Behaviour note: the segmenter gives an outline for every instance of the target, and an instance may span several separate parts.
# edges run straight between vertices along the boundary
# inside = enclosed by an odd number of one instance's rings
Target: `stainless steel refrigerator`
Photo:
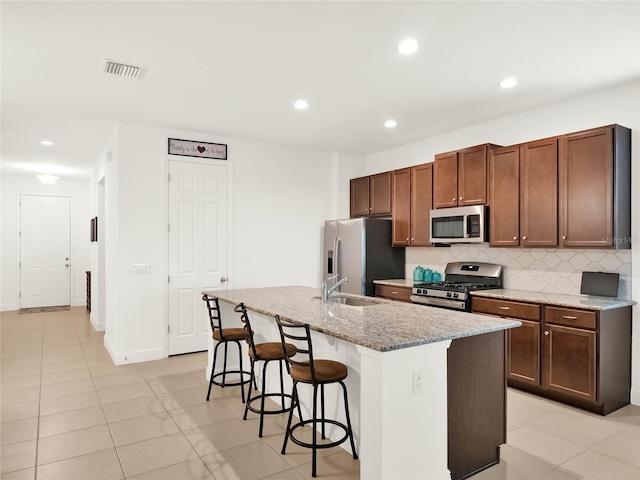
[[[375,296],[373,280],[405,278],[405,247],[392,247],[392,228],[391,219],[358,218],[353,219],[326,221],[324,228],[324,266],[323,281],[335,275],[340,275],[337,280],[348,276],[348,283],[341,286],[340,291],[360,295]]]

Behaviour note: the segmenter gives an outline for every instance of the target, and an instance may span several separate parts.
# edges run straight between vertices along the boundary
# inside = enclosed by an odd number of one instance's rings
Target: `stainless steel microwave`
[[[438,209],[430,211],[431,232],[430,239],[431,243],[480,243],[488,241],[488,224],[487,213],[488,211],[484,205],[477,205],[475,206],[468,206]]]

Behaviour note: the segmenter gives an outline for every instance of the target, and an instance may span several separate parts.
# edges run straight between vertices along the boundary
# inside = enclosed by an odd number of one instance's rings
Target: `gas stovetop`
[[[498,265],[478,262],[456,262],[448,264],[445,270],[445,281],[439,282],[418,282],[414,283],[411,300],[415,303],[419,303],[427,305],[466,311],[470,311],[471,303],[469,292],[489,289],[502,288],[502,267]]]

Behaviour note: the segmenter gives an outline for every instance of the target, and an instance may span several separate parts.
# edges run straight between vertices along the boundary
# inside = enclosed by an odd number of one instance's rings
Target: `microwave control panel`
[[[467,216],[467,235],[469,238],[480,237],[480,215],[475,214]]]

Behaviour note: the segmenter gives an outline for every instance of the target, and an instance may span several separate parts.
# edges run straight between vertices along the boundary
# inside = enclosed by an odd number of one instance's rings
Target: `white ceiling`
[[[636,80],[640,77],[640,2],[551,1],[307,2],[115,2],[1,1],[2,119],[2,172],[21,173],[50,168],[53,173],[86,176],[115,121],[159,126],[330,151],[366,154]],[[134,80],[105,75],[100,69],[104,57],[146,67],[144,79]],[[420,48],[413,56],[401,56],[395,47],[406,36],[417,38]],[[497,87],[498,82],[509,75],[517,77],[520,85],[508,91]],[[311,106],[305,111],[296,111],[292,105],[297,98],[306,98]],[[383,122],[392,117],[399,123],[395,130],[384,129]],[[42,138],[56,142],[52,148],[38,144]]]

